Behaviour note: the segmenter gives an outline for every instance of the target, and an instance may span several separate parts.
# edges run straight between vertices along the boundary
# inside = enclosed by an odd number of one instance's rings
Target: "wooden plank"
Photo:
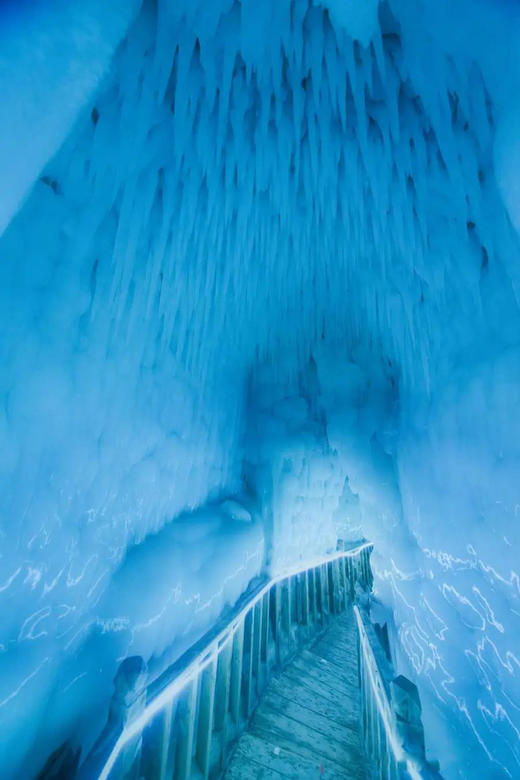
[[[226,780],[279,780],[285,776],[274,770],[263,766],[253,759],[249,759],[246,763],[238,756],[236,761],[234,758],[225,774]]]
[[[356,623],[351,609],[340,615],[337,620],[335,626],[337,631],[341,628],[350,626],[352,629],[356,630]]]
[[[345,650],[351,650],[357,648],[358,644],[357,632],[355,629],[348,627],[341,627],[335,632],[327,632],[327,636],[322,638],[323,640],[321,644],[325,647],[336,649],[342,652]],[[318,642],[313,643],[318,645]]]
[[[234,755],[234,760],[244,769],[252,762],[265,768],[278,773],[285,778],[291,778],[295,780],[307,780],[324,777],[328,780],[346,780],[352,776],[346,771],[342,771],[323,763],[319,757],[310,760],[277,745],[273,741],[260,738],[248,733],[241,738]],[[241,777],[236,773],[235,777]]]
[[[334,626],[332,628],[330,636],[331,642],[346,640],[358,635],[357,626],[347,611],[347,613],[340,614],[337,619]]]
[[[307,759],[315,760],[318,755],[321,760],[331,762],[338,772],[347,767],[363,766],[363,758],[357,750],[349,749],[346,745],[337,743],[334,739],[325,736],[306,725],[296,721],[279,712],[264,712],[259,708],[251,724],[250,732],[264,739],[270,740],[280,747],[293,752]]]
[[[357,669],[358,655],[355,647],[348,646],[343,649],[338,649],[334,647],[328,648],[322,644],[318,644],[313,646],[309,647],[309,652],[323,658],[333,665],[337,667],[339,671],[347,669]]]
[[[268,691],[273,692],[284,698],[297,703],[343,727],[359,731],[359,716],[353,712],[344,696],[339,694],[334,700],[324,694],[320,685],[296,685],[295,677],[285,674],[271,680]],[[355,698],[357,692],[353,691],[351,695]]]
[[[357,657],[347,658],[342,662],[338,662],[334,659],[326,658],[320,653],[309,650],[303,650],[294,661],[297,665],[306,664],[311,667],[327,674],[327,680],[332,674],[342,688],[349,687],[357,692],[359,686],[357,662]]]
[[[316,655],[325,659],[330,663],[336,666],[341,670],[350,667],[354,668],[357,667],[357,661],[358,657],[357,648],[351,646],[341,650],[334,647],[327,647],[323,642],[309,647],[309,651]]]
[[[334,658],[334,652],[330,651],[331,656],[333,656],[333,660],[329,660],[317,651],[303,649],[297,658],[305,660],[319,664],[320,668],[324,668],[335,674],[339,680],[343,680],[348,684],[352,684],[352,680],[356,680],[355,685],[357,688],[357,655],[345,656],[347,657],[338,656],[339,661]]]
[[[326,661],[310,653],[311,658],[299,656],[293,661],[293,665],[300,673],[309,675],[325,686],[336,686],[345,695],[351,692],[355,679],[354,672],[348,678],[343,674],[339,677],[335,671]]]
[[[326,637],[323,637],[325,644],[330,647],[340,647],[357,646],[358,640],[357,628],[350,624],[344,625],[333,625],[331,630],[328,631]],[[341,616],[335,621],[338,622],[341,620]]]
[[[275,691],[270,689],[263,698],[259,712],[265,714],[270,712],[275,713],[280,713],[300,724],[307,726],[327,738],[335,740],[338,744],[358,753],[361,753],[361,748],[358,730],[346,728],[342,725],[337,724],[334,720],[326,717],[293,700],[281,696]]]
[[[304,677],[299,669],[290,667],[284,673],[284,678],[293,685],[295,690],[300,686],[314,694],[320,696],[325,699],[340,710],[354,708],[358,707],[358,699],[357,692],[337,686],[324,688],[322,681],[313,677],[310,674]]]
[[[325,644],[330,647],[338,646],[342,648],[346,646],[357,646],[357,631],[355,627],[351,625],[341,625],[332,627],[337,630],[331,630],[327,632],[327,636],[323,638]]]

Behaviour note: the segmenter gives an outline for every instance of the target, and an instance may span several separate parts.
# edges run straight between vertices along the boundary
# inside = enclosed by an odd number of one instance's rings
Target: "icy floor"
[[[520,9],[514,0],[264,0],[139,0],[106,4],[100,0],[5,0],[0,5],[0,618],[0,762],[7,777],[34,770],[43,754],[103,710],[116,661],[130,649],[152,659],[161,656],[171,636],[180,644],[204,629],[264,565],[275,569],[330,548],[338,535],[373,539],[377,594],[401,641],[400,666],[418,679],[430,749],[448,778],[517,777],[520,770],[519,649],[520,366],[519,319],[520,227]],[[222,502],[233,496],[245,503],[248,516]]]

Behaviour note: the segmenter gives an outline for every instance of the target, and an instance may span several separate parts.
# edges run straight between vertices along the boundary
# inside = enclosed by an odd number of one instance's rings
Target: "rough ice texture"
[[[0,108],[0,169],[2,173],[2,196],[0,200],[0,234],[2,233],[48,159],[65,138],[78,114],[107,71],[115,48],[125,33],[139,6],[139,0],[114,0],[108,5],[102,0],[17,0],[4,0],[0,12],[0,90],[2,97]]]
[[[9,122],[2,125],[1,161],[9,182],[0,199],[6,222],[33,180],[32,192],[0,239],[0,393],[2,667],[0,705],[4,773],[16,774],[74,729],[80,713],[100,705],[119,654],[131,648],[127,626],[154,625],[159,605],[177,587],[178,577],[150,564],[161,528],[189,527],[174,517],[208,503],[217,525],[192,517],[201,533],[180,556],[184,536],[169,531],[189,594],[202,584],[219,595],[194,628],[202,630],[260,567],[262,539],[257,526],[226,513],[217,499],[256,493],[253,514],[262,516],[272,566],[327,550],[337,532],[373,538],[377,595],[393,612],[401,640],[401,661],[419,682],[425,712],[428,751],[439,756],[447,778],[519,775],[519,472],[518,389],[520,377],[519,318],[518,154],[519,10],[512,0],[389,0],[388,4],[294,0],[191,0],[144,2],[131,25],[94,0],[73,5],[95,19],[94,63],[83,46],[71,44],[66,68],[44,47],[39,98],[23,80],[38,29],[72,40],[56,18],[57,2],[25,5],[36,14],[24,50],[18,25],[7,70]],[[132,635],[148,661],[181,633],[188,613],[177,612],[162,626]],[[219,593],[223,572],[241,571],[232,589]],[[94,646],[103,658],[98,686],[90,665]],[[63,89],[74,98],[62,115]],[[56,715],[47,730],[49,700]]]

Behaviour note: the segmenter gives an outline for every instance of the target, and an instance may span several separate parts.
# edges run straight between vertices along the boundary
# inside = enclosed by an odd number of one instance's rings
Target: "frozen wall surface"
[[[88,747],[94,716],[105,708],[116,663],[128,652],[139,653],[156,669],[207,628],[261,570],[324,553],[340,538],[372,538],[377,596],[399,636],[399,661],[421,688],[429,749],[448,778],[518,777],[520,773],[520,335],[520,6],[513,0],[137,0],[133,2],[5,0],[0,5],[0,728],[3,777],[29,777],[56,746],[73,733]]]

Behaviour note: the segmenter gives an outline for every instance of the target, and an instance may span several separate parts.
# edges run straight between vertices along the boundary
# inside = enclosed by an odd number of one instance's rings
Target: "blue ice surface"
[[[2,775],[16,778],[37,770],[50,750],[73,734],[87,749],[104,719],[114,668],[125,653],[139,653],[154,668],[205,630],[265,565],[272,571],[328,551],[338,537],[373,539],[376,596],[393,621],[399,668],[417,681],[423,702],[428,754],[439,758],[446,778],[519,776],[519,580],[520,360],[519,338],[520,122],[520,14],[515,1],[353,0],[211,0],[142,2],[44,1],[0,5],[0,397],[0,726]]]

